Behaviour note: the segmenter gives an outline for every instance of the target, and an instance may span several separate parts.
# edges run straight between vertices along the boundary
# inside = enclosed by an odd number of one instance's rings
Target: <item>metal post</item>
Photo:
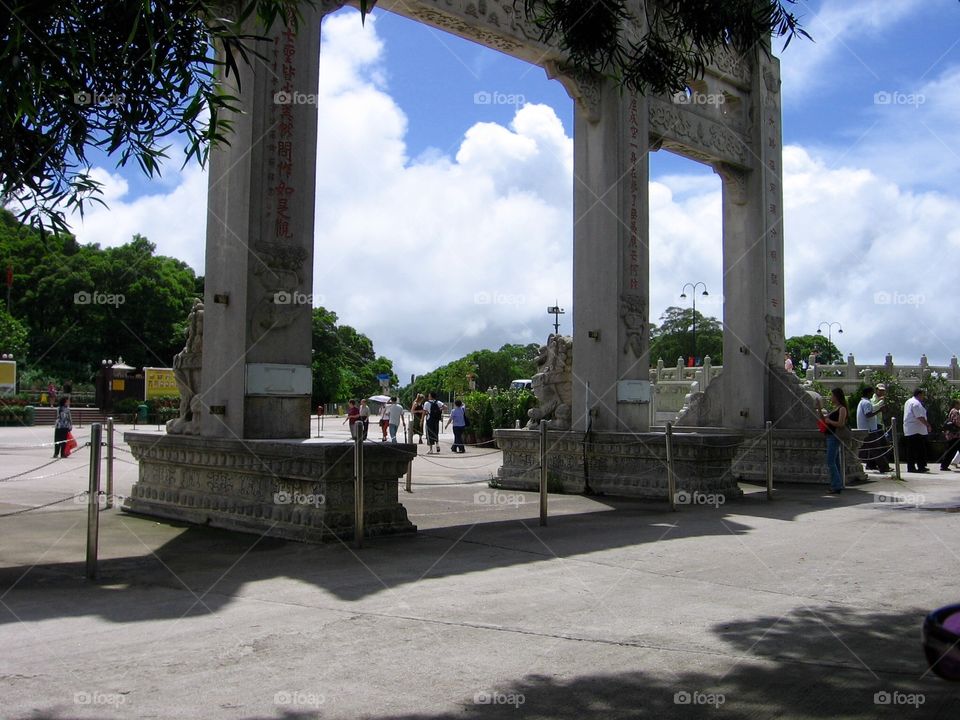
[[[95,580],[97,576],[97,566],[99,519],[100,471],[100,454],[102,431],[101,423],[94,423],[91,428],[89,478],[88,495],[88,516],[86,562],[86,575],[88,579]]]
[[[355,425],[357,431],[354,439],[355,445],[355,514],[354,545],[357,549],[362,547],[364,530],[363,476],[363,425],[358,421]]]
[[[547,526],[547,503],[548,499],[547,490],[547,482],[548,478],[547,469],[547,420],[540,420],[540,493],[539,498],[540,526]]]
[[[114,487],[113,479],[114,473],[114,422],[113,417],[107,417],[107,441],[106,446],[107,450],[106,457],[106,478],[105,482],[106,492],[106,502],[105,506],[108,510],[113,507]]]
[[[411,460],[408,464],[406,479],[405,491],[408,493],[412,493],[412,479],[413,461]]]
[[[773,467],[774,451],[772,433],[772,421],[766,421],[766,463],[767,499],[773,499]]]
[[[900,466],[899,450],[897,432],[897,418],[893,417],[891,420],[891,438],[893,454],[893,458],[894,474],[897,481],[902,481]]]
[[[844,442],[843,443],[838,436],[837,440],[839,448],[838,449],[838,458],[840,463],[841,477],[841,482],[842,488],[846,488],[846,450]]]
[[[668,488],[670,508],[672,511],[676,511],[676,484],[674,472],[672,437],[672,422],[667,422],[665,434],[666,448],[667,472]]]

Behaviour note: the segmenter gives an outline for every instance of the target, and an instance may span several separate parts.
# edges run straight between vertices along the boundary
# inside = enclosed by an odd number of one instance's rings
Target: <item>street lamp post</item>
[[[555,304],[555,305],[547,308],[548,314],[552,314],[555,318],[554,325],[555,330],[555,334],[559,334],[559,315],[565,314],[565,310],[561,308]]]
[[[702,284],[703,288],[702,296],[708,296],[707,288],[704,282],[699,281],[695,283],[686,283],[682,288],[680,298],[684,299],[687,297],[685,291],[688,286],[691,287],[692,303],[692,314],[693,320],[692,329],[693,353],[694,365],[696,361],[696,288]]]
[[[822,328],[825,324],[828,329],[828,341],[832,347],[832,326],[837,324],[838,328],[838,334],[842,334],[843,332],[841,324],[839,321],[829,322],[823,321],[818,325],[817,334],[822,336]]]

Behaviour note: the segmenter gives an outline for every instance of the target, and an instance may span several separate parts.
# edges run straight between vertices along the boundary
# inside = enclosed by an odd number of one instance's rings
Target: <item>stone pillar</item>
[[[649,372],[649,278],[648,213],[649,141],[647,101],[642,97],[620,89],[610,80],[580,81],[580,100],[575,104],[573,309],[574,347],[573,430],[585,431],[588,423],[587,412],[593,411],[592,428],[599,431],[642,432],[649,428],[649,407],[639,400],[650,399]]]
[[[210,151],[203,350],[201,436],[237,438],[306,438],[310,433],[312,274],[314,223],[320,21],[325,10],[302,4],[299,31],[289,30],[278,20],[257,47],[266,59],[252,59],[252,66],[240,62],[238,75],[232,73],[223,82],[224,91],[237,96],[241,112],[225,114],[234,125],[229,144]],[[264,35],[262,29],[250,27],[249,32]]]
[[[782,370],[784,347],[784,310],[780,86],[779,63],[761,47],[755,55],[756,69],[751,90],[752,144],[752,169],[746,170],[719,163],[713,166],[722,179],[724,300],[723,425],[732,428],[762,428],[767,419],[775,421],[769,382],[779,382],[772,371]]]

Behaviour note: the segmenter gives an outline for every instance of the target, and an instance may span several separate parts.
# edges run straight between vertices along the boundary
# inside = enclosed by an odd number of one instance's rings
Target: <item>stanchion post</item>
[[[364,527],[363,470],[363,427],[358,421],[355,425],[357,431],[354,438],[355,446],[355,513],[354,544],[355,548],[361,548],[363,543]]]
[[[548,496],[547,491],[548,480],[547,463],[547,420],[540,420],[540,492],[539,496],[540,526],[547,526],[547,521]]]
[[[773,469],[774,451],[772,431],[772,422],[768,420],[765,424],[766,428],[766,469],[767,499],[773,499]]]
[[[405,491],[408,493],[412,493],[412,485],[413,463],[412,459],[408,464],[406,478]]]
[[[114,506],[114,436],[114,422],[113,417],[107,417],[106,464],[105,482],[106,500],[105,507],[108,509]]]
[[[91,580],[95,580],[97,576],[97,568],[99,516],[100,474],[100,463],[102,432],[102,427],[100,423],[93,423],[91,429],[89,479],[88,494],[88,516],[86,562],[86,577]]]
[[[893,456],[894,473],[896,480],[902,481],[900,466],[899,449],[897,433],[897,418],[893,417],[891,420],[891,437]]]
[[[671,511],[676,511],[676,481],[674,471],[673,455],[672,436],[672,422],[667,422],[665,433],[668,489],[669,497],[669,502]]]
[[[838,452],[841,474],[841,484],[842,488],[846,488],[846,450],[844,442],[838,437]]]

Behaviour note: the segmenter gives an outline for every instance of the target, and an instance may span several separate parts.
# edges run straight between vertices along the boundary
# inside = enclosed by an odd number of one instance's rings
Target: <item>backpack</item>
[[[438,422],[442,421],[442,407],[438,399],[430,402],[430,406],[431,405],[429,413],[428,418],[431,422]]]

